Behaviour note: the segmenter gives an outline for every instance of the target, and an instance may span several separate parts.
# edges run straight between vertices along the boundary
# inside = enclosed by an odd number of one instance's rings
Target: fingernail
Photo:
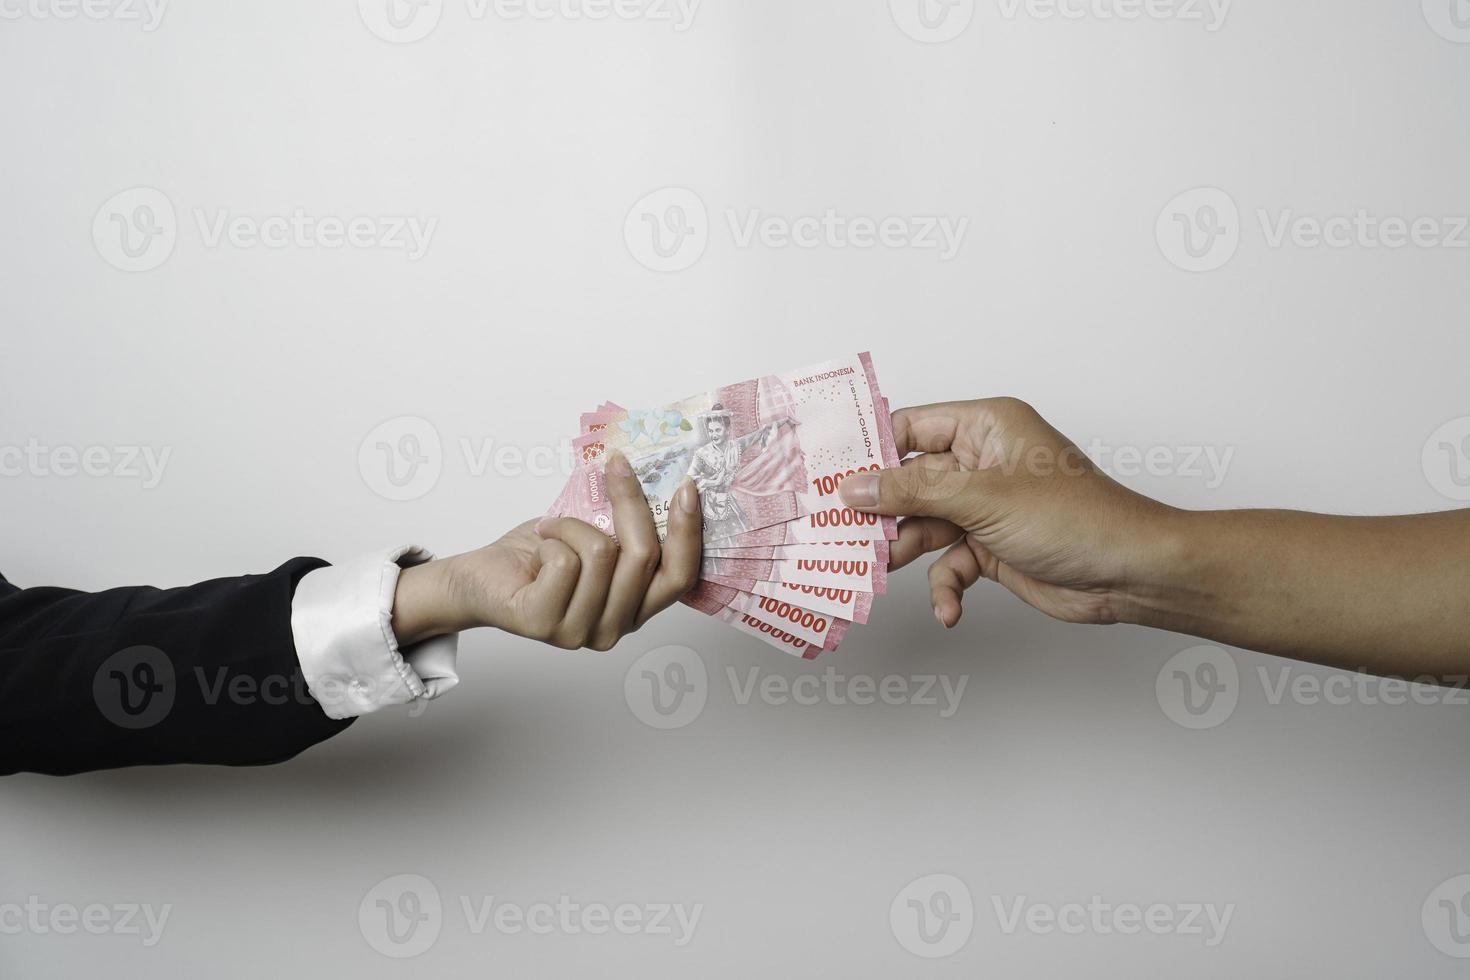
[[[933,609],[934,616],[941,626],[947,629],[948,627],[943,615],[940,610],[936,605]]]
[[[874,473],[856,473],[846,477],[839,486],[840,497],[849,507],[875,507],[879,501],[879,476]]]
[[[536,535],[541,536],[544,530],[554,519],[550,517],[546,517],[539,521],[534,528]]]
[[[607,458],[605,466],[605,472],[617,478],[627,478],[633,475],[630,464],[621,451],[613,451]]]
[[[685,514],[694,514],[698,509],[698,494],[692,479],[685,477],[676,495],[677,499],[677,504]]]

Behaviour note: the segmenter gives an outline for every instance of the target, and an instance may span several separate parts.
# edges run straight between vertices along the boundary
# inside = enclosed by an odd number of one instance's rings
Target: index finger
[[[901,409],[893,413],[892,420],[898,456],[901,458],[915,452],[936,453],[949,452],[958,433],[960,416],[959,403],[938,403]]]

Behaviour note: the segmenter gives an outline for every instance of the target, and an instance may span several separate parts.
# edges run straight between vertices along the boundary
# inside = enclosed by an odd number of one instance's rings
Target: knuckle
[[[673,583],[677,590],[677,595],[681,596],[693,589],[699,580],[699,566],[691,566],[679,570],[673,577]]]
[[[618,544],[610,538],[602,538],[589,546],[587,557],[594,563],[601,565],[611,564],[617,559],[619,552]]]
[[[658,568],[660,561],[660,554],[656,549],[646,548],[631,549],[625,554],[626,560],[630,562],[636,570],[646,576],[651,576]]]
[[[1012,420],[1037,416],[1036,410],[1027,402],[1019,398],[1011,396],[1004,396],[994,400],[993,407],[997,414]]]

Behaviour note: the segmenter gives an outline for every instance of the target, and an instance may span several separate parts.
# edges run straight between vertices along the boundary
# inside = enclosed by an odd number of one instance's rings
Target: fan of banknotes
[[[839,646],[851,625],[867,623],[874,595],[885,591],[889,544],[897,535],[895,519],[865,514],[843,506],[837,494],[838,483],[852,473],[898,465],[888,402],[882,397],[869,353],[860,354],[721,387],[652,409],[627,409],[610,402],[580,417],[577,468],[548,515],[576,517],[612,534],[612,513],[601,487],[606,453],[621,450],[638,477],[662,539],[672,498],[685,476],[692,477],[700,492],[704,548],[700,581],[684,603],[792,655],[812,659]]]

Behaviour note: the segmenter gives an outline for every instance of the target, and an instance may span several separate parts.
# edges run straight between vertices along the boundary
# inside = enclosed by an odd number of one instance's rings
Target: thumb
[[[925,465],[915,460],[901,467],[848,475],[839,486],[840,497],[847,506],[868,513],[898,516],[923,516],[941,518],[965,528],[976,511],[981,492],[977,473]]]

